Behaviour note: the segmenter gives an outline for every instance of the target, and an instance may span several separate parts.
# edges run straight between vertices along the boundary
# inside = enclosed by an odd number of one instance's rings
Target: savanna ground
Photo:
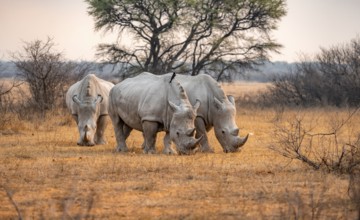
[[[140,132],[133,132],[127,142],[131,152],[124,154],[115,152],[115,139],[110,120],[106,133],[108,144],[94,147],[80,147],[76,145],[78,131],[69,113],[64,111],[55,111],[43,120],[21,121],[15,118],[0,130],[0,219],[15,219],[20,217],[27,219],[78,219],[82,218],[99,219],[357,219],[357,207],[349,194],[349,176],[318,171],[298,161],[288,159],[269,149],[274,143],[274,122],[280,119],[285,122],[300,114],[304,115],[304,123],[313,123],[315,118],[320,131],[325,126],[331,117],[348,114],[346,109],[325,109],[287,110],[279,114],[276,110],[238,106],[237,121],[241,135],[252,133],[248,141],[239,153],[224,154],[212,131],[208,134],[215,153],[211,154],[200,153],[189,156],[167,156],[161,154],[163,133],[158,134],[157,149],[159,154],[151,155],[144,155],[141,149],[142,137]],[[242,96],[264,90],[266,85],[255,83],[224,84],[226,92],[235,96]],[[359,114],[352,119],[353,128],[357,129],[360,119]],[[349,136],[353,134],[351,129],[347,129],[344,135]]]

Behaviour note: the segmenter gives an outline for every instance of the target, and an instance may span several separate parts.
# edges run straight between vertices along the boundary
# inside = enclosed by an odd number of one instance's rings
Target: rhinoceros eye
[[[225,134],[225,132],[226,131],[222,130],[222,134]]]
[[[176,135],[179,136],[180,135],[179,132],[176,132]]]

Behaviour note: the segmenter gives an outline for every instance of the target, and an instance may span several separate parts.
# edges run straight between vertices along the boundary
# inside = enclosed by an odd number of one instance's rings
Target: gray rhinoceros
[[[108,98],[110,89],[115,85],[113,83],[100,79],[93,74],[89,74],[82,79],[71,86],[68,90],[66,96],[66,104],[77,124],[80,136],[77,144],[83,146],[92,146],[96,144],[105,144],[104,133],[107,124],[106,120],[106,116],[108,116]]]
[[[186,93],[178,82],[171,80],[171,75],[163,76],[158,76],[145,72],[135,77],[126,79],[113,87],[110,92],[109,99],[109,114],[114,128],[117,144],[117,151],[127,152],[128,149],[125,141],[133,128],[143,132],[144,140],[143,149],[145,153],[155,153],[155,145],[157,132],[161,131],[165,131],[167,135],[164,141],[165,146],[163,152],[167,154],[176,153],[171,147],[171,141],[175,142],[177,153],[182,154],[190,154],[202,138],[194,139],[195,130],[194,121],[196,117],[196,112],[200,105],[200,102],[195,100],[193,107],[187,97]]]
[[[200,150],[204,152],[213,152],[213,149],[210,147],[206,133],[214,126],[215,135],[222,147],[225,153],[238,151],[239,148],[244,145],[248,138],[248,134],[245,138],[239,138],[239,129],[236,124],[235,120],[236,114],[236,110],[235,101],[233,96],[226,96],[225,93],[220,86],[210,75],[200,74],[196,76],[188,76],[179,74],[174,78],[178,80],[185,90],[191,103],[194,103],[198,100],[202,103],[197,112],[197,116],[195,121],[196,133],[196,137],[202,137],[200,144]],[[164,75],[169,77],[171,73]]]

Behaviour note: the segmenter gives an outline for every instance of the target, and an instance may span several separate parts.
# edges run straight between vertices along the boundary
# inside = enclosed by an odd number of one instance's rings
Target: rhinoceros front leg
[[[95,136],[95,143],[98,144],[106,144],[106,141],[104,135],[107,124],[107,116],[103,115],[100,115],[97,121],[97,128]]]
[[[126,139],[123,128],[125,124],[123,120],[117,115],[110,115],[114,129],[116,140],[117,142],[116,151],[121,152],[127,152],[128,150],[126,143]]]
[[[77,114],[73,114],[72,116],[78,126],[78,115]],[[80,135],[79,135],[79,139],[78,139],[77,143],[79,146],[81,142],[82,143],[81,135]],[[80,132],[79,130],[79,134],[80,134]]]
[[[213,153],[214,151],[209,144],[208,140],[207,131],[204,120],[200,117],[196,117],[195,121],[196,133],[195,137],[198,138],[202,137],[201,141],[200,142],[200,151],[203,152],[209,153]]]
[[[77,114],[73,114],[72,116],[76,123],[77,125],[78,123],[78,115]]]
[[[163,154],[176,154],[176,151],[172,148],[171,143],[170,135],[167,131],[166,134],[164,137],[163,141],[164,145]]]
[[[145,121],[142,124],[144,140],[145,145],[143,150],[144,152],[145,153],[152,154],[156,153],[155,146],[156,138],[158,130],[158,126],[159,126],[157,122]]]

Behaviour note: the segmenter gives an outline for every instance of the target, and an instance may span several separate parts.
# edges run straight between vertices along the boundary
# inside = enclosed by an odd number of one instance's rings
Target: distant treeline
[[[296,67],[297,63],[289,63],[284,61],[270,62],[267,61],[262,63],[264,64],[249,67],[245,69],[241,67],[238,68],[238,70],[227,73],[223,79],[220,79],[220,81],[248,81],[265,82],[269,82],[273,81],[276,77],[285,75],[292,72],[291,70]],[[124,66],[120,64],[107,64],[92,62],[72,62],[80,66],[85,64],[91,66],[90,71],[98,75],[108,79],[121,79],[126,78],[126,71]],[[13,77],[18,75],[19,71],[14,63],[10,61],[0,61],[0,77]]]

